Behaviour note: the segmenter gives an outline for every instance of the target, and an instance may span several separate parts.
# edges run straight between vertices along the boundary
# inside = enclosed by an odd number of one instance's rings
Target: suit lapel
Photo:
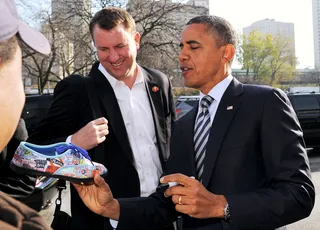
[[[152,113],[155,126],[155,131],[157,138],[158,142],[160,159],[162,159],[161,160],[163,164],[163,160],[168,158],[168,151],[163,147],[166,146],[165,118],[164,109],[163,107],[162,90],[159,86],[154,76],[153,76],[147,72],[144,68],[139,68],[142,70],[145,82],[145,84],[149,100]]]
[[[194,130],[195,122],[197,115],[199,104],[197,104],[194,109],[189,112],[182,118],[180,119],[185,119],[188,121],[193,121],[191,122],[185,122],[184,125],[184,130],[185,130],[184,134],[180,134],[185,136],[184,140],[183,138],[183,143],[180,143],[182,152],[183,154],[182,158],[186,157],[187,162],[195,162],[194,160],[195,156],[194,147]],[[185,174],[191,176],[197,177],[195,163],[191,164],[190,168],[186,169],[186,170],[190,170],[189,174]],[[193,135],[188,135],[189,133]],[[183,163],[182,166],[180,167],[183,167]]]
[[[192,176],[196,177],[196,174],[194,158],[194,146],[193,142],[194,130],[194,124],[198,109],[198,104],[190,111],[184,116],[175,123],[173,128],[172,137],[171,148],[171,154],[169,160],[168,159],[166,170],[167,168],[166,174],[181,173],[188,176]]]
[[[229,127],[230,126],[235,115],[242,102],[238,96],[243,92],[242,85],[235,78],[230,84],[226,90],[226,91],[221,99],[212,125],[208,142],[204,164],[204,171],[202,176],[203,180],[203,184],[206,188],[208,186],[212,173],[214,169],[216,160],[219,154],[220,149],[224,139]]]
[[[119,105],[118,105],[116,96],[115,96],[113,88],[105,77],[98,69],[99,63],[96,63],[91,70],[89,75],[92,77],[97,93],[106,113],[109,124],[109,128],[111,128],[120,144],[123,151],[128,158],[133,164],[133,153],[130,144],[128,136],[121,113]]]

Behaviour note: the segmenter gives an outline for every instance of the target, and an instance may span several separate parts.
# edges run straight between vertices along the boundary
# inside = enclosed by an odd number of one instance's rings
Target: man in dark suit
[[[231,26],[225,19],[214,16],[200,16],[190,20],[182,33],[179,59],[185,85],[201,90],[199,105],[174,124],[171,143],[171,154],[166,167],[168,175],[160,179],[160,183],[176,182],[180,184],[157,192],[146,198],[114,199],[110,189],[101,177],[95,176],[95,185],[87,186],[75,185],[85,204],[96,213],[119,220],[118,229],[151,229],[175,220],[178,215],[182,215],[184,229],[212,230],[229,229],[275,229],[308,216],[313,208],[315,196],[314,186],[311,181],[310,170],[301,129],[293,109],[286,95],[280,90],[268,86],[244,85],[231,76],[231,63],[235,53],[235,33]]]
[[[166,75],[156,70],[139,66],[136,62],[136,57],[139,47],[140,35],[136,30],[135,23],[132,17],[123,9],[110,7],[98,11],[90,22],[90,30],[100,62],[93,65],[88,78],[80,76],[70,76],[58,83],[54,93],[54,101],[45,118],[27,141],[39,144],[46,144],[63,141],[67,141],[88,150],[92,160],[103,163],[109,171],[106,178],[117,198],[147,196],[154,192],[158,184],[158,181],[164,170],[164,163],[169,155],[169,142],[171,134],[171,124],[175,118],[175,112],[170,81]],[[83,203],[72,186],[71,191],[71,210],[74,229],[111,229],[110,222],[91,212]],[[111,223],[115,227],[116,223]]]

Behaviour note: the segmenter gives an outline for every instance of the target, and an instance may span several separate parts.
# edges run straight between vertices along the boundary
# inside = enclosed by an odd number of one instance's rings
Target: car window
[[[33,96],[28,96],[26,97],[26,101],[23,109],[21,117],[25,120],[26,125],[29,135],[33,132],[38,123],[44,118],[47,112],[53,101],[53,95],[35,95]]]
[[[185,102],[185,103],[193,107],[197,105],[198,101],[199,100],[188,100],[186,101]]]
[[[314,96],[295,96],[293,100],[293,105],[295,109],[295,110],[299,112],[299,111],[320,110],[320,107],[318,99]]]

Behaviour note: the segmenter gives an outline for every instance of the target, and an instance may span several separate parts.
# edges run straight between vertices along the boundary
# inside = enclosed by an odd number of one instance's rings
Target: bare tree
[[[151,0],[131,0],[128,4],[128,10],[135,20],[138,30],[141,34],[140,50],[138,57],[138,61],[140,64],[159,69],[168,75],[172,80],[174,85],[182,85],[182,78],[179,73],[178,66],[179,40],[180,34],[185,24],[193,17],[199,15],[204,15],[208,14],[208,8],[184,4],[184,1],[179,1],[173,2],[169,0],[149,1]]]
[[[41,30],[47,37],[51,44],[51,54],[47,57],[42,56],[32,51],[25,46],[23,46],[23,65],[25,72],[25,77],[31,78],[33,83],[38,85],[39,93],[42,93],[47,82],[56,82],[69,75],[76,73],[86,75],[89,68],[95,60],[95,56],[92,47],[90,36],[88,30],[88,22],[91,15],[90,8],[89,9],[83,6],[81,12],[79,8],[79,4],[70,4],[76,2],[75,0],[69,1],[64,1],[65,4],[54,4],[54,2],[47,0],[45,5],[38,9],[28,1],[19,0],[19,4],[29,11],[27,12],[33,12],[32,22],[35,24],[41,25]]]
[[[177,57],[179,36],[182,28],[189,19],[195,15],[208,14],[208,9],[203,7],[198,7],[184,4],[181,0],[174,3],[168,0],[161,0],[157,1],[149,0],[91,0],[46,0],[42,1],[38,0],[33,1],[19,0],[15,0],[29,13],[26,17],[29,23],[37,25],[41,25],[42,32],[46,34],[51,43],[52,52],[48,58],[35,53],[26,48],[23,49],[23,65],[28,77],[32,77],[35,84],[38,84],[40,94],[48,82],[56,82],[71,74],[77,73],[84,75],[88,74],[88,69],[96,59],[96,55],[92,47],[93,43],[89,31],[89,23],[93,15],[96,11],[108,6],[126,7],[135,20],[137,25],[137,29],[141,34],[141,43],[138,58],[138,62],[142,65],[159,69],[175,79],[181,79],[178,69]]]

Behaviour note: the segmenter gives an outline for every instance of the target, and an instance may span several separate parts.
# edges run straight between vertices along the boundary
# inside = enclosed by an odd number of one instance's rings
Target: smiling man
[[[88,78],[77,75],[70,76],[58,83],[55,89],[55,98],[46,118],[42,121],[28,140],[33,143],[42,144],[50,144],[61,141],[67,141],[88,150],[92,160],[104,164],[108,170],[108,174],[106,178],[117,198],[126,197],[147,196],[156,190],[159,178],[164,170],[164,164],[169,155],[169,143],[171,132],[171,124],[175,118],[175,113],[171,85],[167,76],[159,71],[139,66],[135,60],[139,49],[140,37],[133,19],[124,9],[109,7],[96,12],[90,23],[90,32],[96,48],[99,61],[93,65]],[[71,191],[71,209],[74,229],[112,229],[109,221],[91,212],[83,203],[72,186]],[[115,226],[116,222],[110,222]]]

